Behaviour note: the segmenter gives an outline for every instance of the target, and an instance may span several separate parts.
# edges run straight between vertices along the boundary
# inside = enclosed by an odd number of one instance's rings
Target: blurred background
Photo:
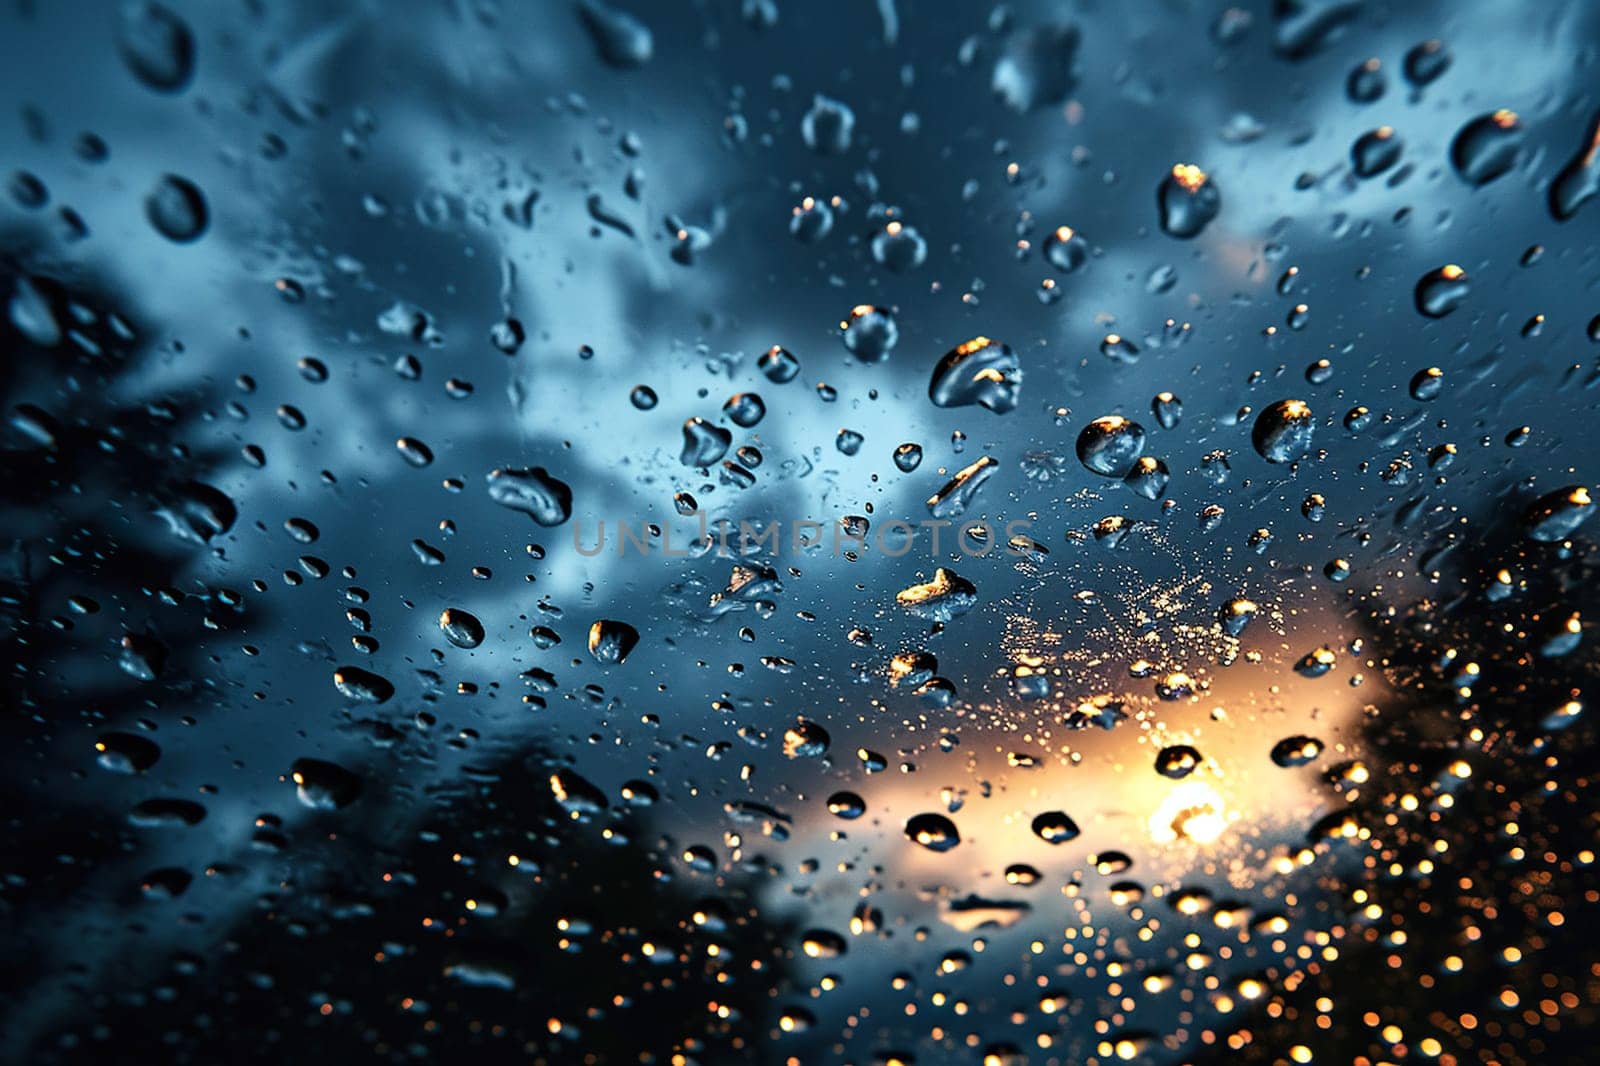
[[[5,0],[0,55],[6,194],[0,201],[4,783],[0,1037],[12,1061],[256,1061],[294,1056],[554,1062],[1588,1062],[1600,958],[1578,933],[1596,908],[1591,540],[1599,334],[1597,8],[1581,1],[1091,0],[969,5],[907,0],[423,0],[348,2]],[[907,551],[884,550],[883,528],[933,517],[1029,525],[1014,545],[921,528]],[[689,550],[703,520],[786,530],[784,551]],[[792,549],[796,522],[868,533],[864,550]],[[617,551],[616,524],[640,530],[650,550]]]

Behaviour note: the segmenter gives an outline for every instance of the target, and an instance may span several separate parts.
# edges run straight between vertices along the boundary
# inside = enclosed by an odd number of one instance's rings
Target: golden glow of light
[[[1227,828],[1230,819],[1224,798],[1211,784],[1203,781],[1185,781],[1172,789],[1148,818],[1148,826],[1152,839],[1158,844],[1171,844],[1183,838],[1199,844],[1209,844],[1217,840]]]
[[[1071,241],[1075,234],[1073,229],[1067,226],[1060,226],[1055,230],[1054,235],[1057,240],[1064,243]]]
[[[1459,265],[1453,264],[1447,264],[1440,269],[1441,277],[1449,281],[1457,280],[1465,275],[1465,271]]]
[[[1510,129],[1517,125],[1519,118],[1516,112],[1509,109],[1498,109],[1492,114],[1491,118],[1495,125],[1503,129]]]
[[[1174,180],[1187,191],[1194,192],[1203,186],[1207,180],[1207,174],[1198,166],[1193,164],[1181,163],[1173,166],[1171,173]]]

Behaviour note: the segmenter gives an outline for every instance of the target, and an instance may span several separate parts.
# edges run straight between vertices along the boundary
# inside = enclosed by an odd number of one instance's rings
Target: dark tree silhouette
[[[1365,863],[1358,876],[1329,884],[1348,902],[1362,888],[1383,908],[1339,944],[1339,956],[1277,983],[1273,994],[1213,1047],[1207,1061],[1280,1061],[1297,1044],[1313,1049],[1317,1061],[1397,1062],[1402,1052],[1443,1061],[1545,1064],[1592,1062],[1600,954],[1583,931],[1593,925],[1600,887],[1594,864],[1600,837],[1591,795],[1600,765],[1593,711],[1577,709],[1595,688],[1595,658],[1574,649],[1570,618],[1592,618],[1600,605],[1593,544],[1586,540],[1547,545],[1526,540],[1518,523],[1507,520],[1474,548],[1459,548],[1442,588],[1458,577],[1466,592],[1392,612],[1375,596],[1363,605],[1369,655],[1380,663],[1401,697],[1368,720],[1363,740],[1378,755],[1358,800],[1332,820],[1364,826],[1372,840],[1350,843],[1315,834],[1321,848],[1358,848]],[[1414,811],[1401,797],[1419,797]]]

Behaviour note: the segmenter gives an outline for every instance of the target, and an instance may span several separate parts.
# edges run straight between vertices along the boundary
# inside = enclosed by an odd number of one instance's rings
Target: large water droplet
[[[296,786],[298,800],[309,809],[332,810],[344,808],[356,800],[362,791],[362,781],[359,776],[338,764],[313,758],[301,758],[294,762],[291,769],[291,777]]]
[[[176,92],[184,88],[192,77],[195,60],[193,34],[183,19],[164,5],[146,0],[127,0],[119,5],[116,23],[117,48],[125,64],[145,86],[161,92]]]
[[[600,619],[592,623],[588,636],[588,650],[596,662],[622,664],[641,639],[638,631],[628,623],[614,620]]]
[[[494,502],[527,515],[540,525],[548,527],[557,526],[567,521],[571,514],[572,494],[568,485],[552,476],[542,467],[527,468],[506,468],[493,470],[486,477],[489,495]]]
[[[875,234],[871,242],[871,250],[875,261],[896,273],[907,271],[921,265],[926,258],[927,244],[917,230],[898,221],[890,221],[883,230]]]
[[[896,599],[899,604],[918,617],[935,622],[946,622],[970,610],[977,602],[977,587],[950,569],[937,568],[931,581],[910,586],[897,593]]]
[[[1061,811],[1047,811],[1038,815],[1032,820],[1031,827],[1035,835],[1046,842],[1055,845],[1070,842],[1079,836],[1081,831],[1073,819]]]
[[[1554,217],[1561,221],[1569,220],[1588,201],[1600,193],[1600,110],[1590,118],[1586,140],[1552,183],[1549,194],[1549,204]]]
[[[680,462],[687,467],[707,467],[719,461],[727,451],[732,442],[732,432],[698,417],[687,419],[683,426],[683,445],[680,454]]]
[[[1048,235],[1043,244],[1043,250],[1046,260],[1058,271],[1063,274],[1070,274],[1077,271],[1087,262],[1089,255],[1088,242],[1078,233],[1068,226],[1059,226]]]
[[[1218,214],[1221,208],[1220,194],[1215,184],[1201,168],[1192,164],[1181,163],[1174,166],[1158,187],[1158,201],[1160,224],[1163,231],[1172,236],[1187,239],[1197,236]]]
[[[1368,178],[1382,173],[1398,163],[1404,145],[1391,126],[1381,126],[1360,136],[1352,146],[1351,157],[1353,170],[1359,178]]]
[[[1447,264],[1422,276],[1417,283],[1415,290],[1415,301],[1418,311],[1426,317],[1441,318],[1459,308],[1469,296],[1471,290],[1470,279],[1462,268],[1454,264]]]
[[[459,648],[470,649],[479,646],[485,638],[485,631],[481,622],[473,614],[458,608],[447,608],[441,614],[438,621],[439,627],[449,642]]]
[[[904,831],[908,839],[931,851],[944,852],[951,850],[960,843],[960,836],[956,826],[949,818],[936,812],[916,814],[906,821]]]
[[[1270,463],[1287,463],[1299,458],[1310,451],[1316,421],[1309,406],[1302,400],[1286,399],[1276,402],[1263,409],[1257,417],[1252,430],[1252,442],[1256,451]]]
[[[841,323],[845,348],[861,363],[874,363],[886,359],[898,341],[898,326],[891,311],[869,305],[858,305],[852,309],[847,320]]]
[[[144,203],[147,219],[156,230],[169,240],[178,243],[192,242],[202,236],[208,225],[209,213],[204,195],[195,184],[180,176],[169,174],[162,177],[147,195]]]
[[[1004,414],[1014,409],[1019,401],[1022,373],[1016,354],[1008,345],[980,336],[961,344],[947,352],[935,366],[929,386],[929,397],[936,406],[950,408],[976,404],[998,414]]]
[[[1123,478],[1129,473],[1135,462],[1143,453],[1146,437],[1145,431],[1140,425],[1119,415],[1109,415],[1094,419],[1080,433],[1076,442],[1076,454],[1083,466],[1093,473],[1110,478]]]
[[[1464,124],[1453,139],[1450,149],[1451,162],[1459,175],[1473,186],[1485,185],[1509,172],[1516,163],[1525,139],[1525,132],[1516,113],[1505,108],[1477,117]]]
[[[1593,501],[1587,486],[1569,486],[1546,494],[1535,501],[1523,515],[1523,528],[1526,536],[1533,541],[1554,542],[1566,539],[1591,517],[1594,511]]]

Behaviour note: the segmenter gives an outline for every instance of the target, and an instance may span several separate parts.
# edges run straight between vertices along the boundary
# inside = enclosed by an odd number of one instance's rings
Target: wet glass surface
[[[1600,392],[1598,7],[1588,3],[1135,0],[998,4],[768,0],[344,3],[7,0],[0,31],[6,188],[0,207],[6,710],[1,1039],[15,1061],[983,1062],[1591,1062],[1600,959],[1585,935],[1597,910],[1593,503]]]

